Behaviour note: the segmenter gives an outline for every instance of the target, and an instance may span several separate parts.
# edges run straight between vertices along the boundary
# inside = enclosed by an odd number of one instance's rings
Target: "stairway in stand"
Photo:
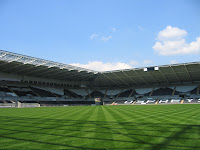
[[[131,104],[133,105],[137,102],[135,101]]]
[[[158,104],[159,99],[154,103],[157,104]]]

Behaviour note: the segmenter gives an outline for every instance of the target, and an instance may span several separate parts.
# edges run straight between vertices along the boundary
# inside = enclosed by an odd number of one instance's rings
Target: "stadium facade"
[[[199,92],[200,82],[200,62],[197,62],[178,64],[158,66],[139,68],[120,70],[100,72],[55,62],[27,56],[14,53],[2,50],[0,50],[0,107],[15,107],[54,106],[77,105],[89,105],[98,104],[117,104],[141,104],[192,103],[200,103],[200,96]]]

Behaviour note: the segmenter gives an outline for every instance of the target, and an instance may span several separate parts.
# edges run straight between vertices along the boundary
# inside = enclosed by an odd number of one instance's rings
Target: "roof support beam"
[[[31,64],[37,60],[35,59],[31,59],[28,61],[24,61],[23,64]]]
[[[33,57],[22,55],[6,51],[0,50],[0,60],[9,62],[10,61],[15,61],[23,63],[30,63],[31,65],[38,66],[43,66],[43,65],[47,67],[51,67],[54,66],[59,68],[63,68],[77,70],[92,72],[96,73],[96,71],[91,70],[82,68],[69,65],[46,60]],[[6,58],[5,59],[1,59],[4,58],[4,57],[6,56]],[[20,60],[21,59],[23,60]]]
[[[107,87],[107,84],[108,84],[109,87],[111,87],[110,84],[107,82],[107,79],[104,76],[103,77],[96,78],[94,82],[91,81],[91,85],[92,87],[96,87],[96,85],[98,85],[98,87],[104,87],[104,84],[106,84]],[[101,78],[104,78],[103,81],[106,82],[106,83],[103,84]],[[106,84],[107,83],[107,84]]]
[[[167,82],[167,83],[171,83],[169,81],[164,74],[163,74],[161,70],[159,68],[159,71],[163,77],[164,77]]]
[[[106,76],[107,75],[103,73],[101,74],[110,80],[115,84],[120,87],[122,86],[120,85],[116,82],[111,79],[110,77]]]
[[[61,74],[61,75],[56,76],[52,77],[55,78],[59,80],[71,80],[72,77],[75,81],[76,79],[80,81],[80,80],[84,80],[81,78],[91,78],[87,76],[89,75],[84,74],[86,75],[75,74],[77,75],[71,75],[69,76]],[[49,78],[51,77],[49,76],[48,76]]]
[[[185,64],[184,66],[189,77],[192,82],[193,82],[192,78]]]
[[[80,80],[78,81],[92,81],[93,79],[93,75],[87,76],[89,75],[86,75],[82,76],[81,80],[80,79],[80,77],[76,77],[75,79]]]
[[[128,83],[123,80],[118,76],[116,75],[117,74],[113,72],[112,74],[113,74],[121,81],[127,85],[130,86]]]
[[[94,83],[96,79],[98,81],[96,82],[100,82],[96,85],[100,84],[98,85],[101,85],[101,87],[105,86],[102,84],[102,78],[103,78],[104,82],[105,80],[109,87],[112,87],[111,84],[110,84],[105,76],[101,75],[102,77],[95,78]],[[95,83],[92,84],[95,85]]]
[[[171,65],[170,67],[174,73],[174,74],[179,82],[181,83],[181,82],[175,71]]]
[[[47,73],[50,75],[45,75],[42,77],[47,77],[48,78],[49,77],[60,78],[60,79],[68,77],[68,78],[73,77],[73,78],[77,76],[80,77],[81,75],[79,74],[82,74],[77,72],[79,71],[75,70],[73,74],[66,70],[65,72],[65,70],[61,70],[57,72],[55,72],[55,70],[50,71],[53,73]],[[86,73],[81,76],[85,76],[89,74],[87,73]]]
[[[159,80],[158,82],[149,71],[147,71],[148,73],[153,79],[157,84],[159,84]]]
[[[84,79],[91,79],[95,76],[92,76],[95,74],[89,73],[85,72],[87,73],[81,73],[83,74],[75,72],[75,75],[73,72],[73,74],[69,72],[65,71],[64,72],[60,72],[56,74],[55,73],[52,77],[51,75],[49,76],[47,75],[46,77],[45,75],[40,77],[55,78],[59,80],[71,80],[72,77],[75,81],[76,79],[80,81]]]
[[[7,71],[15,69],[20,67],[24,65],[22,63],[21,65],[19,64],[15,65],[13,67],[9,67],[5,69],[1,69],[1,70],[6,72]],[[12,70],[12,72],[13,72],[13,71]]]
[[[112,87],[110,83],[108,81],[105,76],[103,76],[105,80],[109,86],[110,87]],[[101,79],[100,82],[101,84]],[[106,92],[107,92],[107,91],[106,90]]]
[[[64,71],[59,71],[54,69],[49,69],[49,68],[47,68],[45,69],[43,68],[43,71],[40,70],[38,70],[36,73],[34,73],[34,75],[38,76],[42,74],[42,76],[46,77],[46,76],[50,76],[55,74],[63,73]],[[45,75],[45,74],[48,74],[48,75]],[[43,73],[45,73],[43,74]],[[38,71],[39,71],[39,72]],[[38,72],[38,73],[37,73]]]
[[[0,65],[1,66],[8,64],[7,62],[2,61]]]
[[[37,72],[40,72],[41,74],[41,70],[48,70],[48,68],[40,68],[34,67],[37,69],[35,70],[30,71],[24,74],[27,75],[31,75]]]
[[[47,74],[44,74],[40,77],[46,78],[50,78],[61,79],[65,77],[66,76],[68,76],[63,72],[56,72],[58,73],[54,73],[50,74],[49,72],[49,76],[47,72]]]
[[[127,76],[131,81],[133,81],[135,84],[140,85],[128,75],[127,74],[126,72],[122,71],[126,77]]]
[[[133,71],[148,85],[150,84],[140,75],[139,74],[136,70]]]
[[[36,66],[32,65],[34,66],[28,66],[24,68],[14,71],[12,72],[14,73],[24,72],[23,71],[29,72],[29,70],[33,70],[31,69],[36,68]],[[19,67],[20,67],[20,66],[19,65]]]
[[[24,57],[17,57],[14,59],[12,59],[8,61],[9,63],[15,61],[19,60]]]

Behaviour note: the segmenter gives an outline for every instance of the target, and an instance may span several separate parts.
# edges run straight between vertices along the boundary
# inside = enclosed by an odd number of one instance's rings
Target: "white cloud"
[[[166,29],[163,30],[158,33],[158,37],[157,38],[162,41],[163,40],[169,40],[167,39],[171,40],[173,39],[177,40],[175,39],[180,39],[187,35],[187,31],[180,29],[176,27],[167,26]]]
[[[101,39],[101,40],[106,41],[110,40],[111,38],[112,40],[112,36],[110,35],[106,37],[104,35]]]
[[[187,34],[188,33],[184,30],[180,29],[176,27],[167,26],[166,29],[163,30],[158,33],[157,40],[159,40],[158,43],[157,41],[153,47],[153,49],[160,55],[170,55],[187,54],[195,54],[200,53],[200,37],[198,37],[195,39],[197,40],[190,43],[187,43],[184,38]]]
[[[152,64],[153,61],[151,60],[145,60],[144,59],[143,64]]]
[[[112,29],[112,32],[116,32],[117,30],[114,26]]]
[[[92,34],[90,37],[90,39],[96,39],[98,36],[98,34]]]
[[[88,64],[83,64],[77,63],[69,64],[75,66],[89,69],[99,71],[107,71],[114,70],[127,69],[134,68],[130,65],[125,63],[120,62],[112,63],[104,63],[100,61],[91,61],[93,62],[88,62]]]

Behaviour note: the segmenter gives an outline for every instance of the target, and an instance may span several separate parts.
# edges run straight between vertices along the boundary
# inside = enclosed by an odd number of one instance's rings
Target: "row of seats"
[[[146,99],[148,100],[144,99],[134,100],[129,101],[125,101],[124,104],[132,104],[134,103],[135,105],[140,104],[155,104],[157,101],[157,104],[164,104],[171,103],[175,104],[177,103],[181,103],[182,99],[183,101],[183,103],[200,103],[200,98],[187,98],[185,99],[178,98],[174,99],[156,99],[158,100],[152,99]]]
[[[162,99],[158,100],[152,99],[141,99],[137,100],[133,100],[129,101],[125,100],[110,100],[104,101],[104,104],[107,105],[134,105],[132,104],[137,105],[154,104],[179,104],[184,100],[179,99]],[[76,101],[68,100],[70,101],[60,101],[54,100],[56,101],[48,100],[43,101],[39,100],[35,101],[25,101],[22,103],[26,103],[27,107],[35,107],[30,103],[36,103],[41,105],[39,106],[51,106],[49,107],[56,106],[62,106],[85,105],[94,105],[95,103],[95,101],[93,100],[89,101],[83,99],[79,101],[74,100]],[[2,107],[14,105],[15,102],[13,101],[4,101],[0,100],[0,106],[2,106]],[[199,103],[200,105],[200,98],[196,99],[192,98],[187,98],[189,99],[185,99],[184,102],[185,103]]]
[[[136,97],[139,95],[146,96],[144,97],[153,96],[162,96],[167,95],[165,96],[179,95],[180,93],[187,92],[191,94],[197,94],[199,93],[199,89],[196,85],[192,86],[179,86],[175,87],[157,88],[144,88],[136,89],[118,90],[120,89],[112,90],[99,90],[79,89],[64,89],[44,87],[29,87],[13,85],[14,86],[1,86],[0,89],[0,97],[10,97],[14,96],[23,97],[49,97],[70,98],[86,98],[84,99],[93,98],[98,98],[96,97],[105,98],[113,98],[120,97],[118,98],[127,97]]]

